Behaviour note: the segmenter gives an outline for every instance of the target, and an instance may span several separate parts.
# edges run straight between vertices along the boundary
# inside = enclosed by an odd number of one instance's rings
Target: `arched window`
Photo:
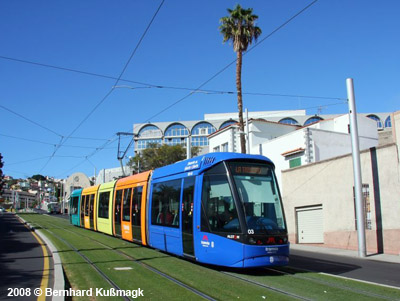
[[[162,135],[162,131],[156,126],[149,124],[150,125],[145,125],[138,133],[138,138],[139,138],[136,143],[135,148],[138,150],[142,150],[148,148],[149,143],[157,144],[161,145],[162,143],[162,138],[161,140]]]
[[[216,130],[210,123],[206,122],[201,122],[194,126],[192,130],[192,136],[202,136],[209,135],[215,132]]]
[[[385,128],[391,128],[392,126],[391,122],[391,118],[392,117],[388,116],[385,121]]]
[[[169,126],[165,132],[165,137],[175,137],[188,136],[189,133],[187,128],[181,124],[174,124],[170,126]]]
[[[238,122],[236,121],[231,119],[231,120],[226,121],[221,125],[219,129],[225,128],[226,127],[232,124],[234,124]]]
[[[320,117],[318,116],[314,116],[310,118],[304,123],[304,126],[319,122],[319,121],[324,120]]]
[[[368,115],[367,117],[375,121],[376,121],[377,125],[378,128],[382,128],[382,123],[379,117],[375,115]]]
[[[279,121],[279,123],[293,125],[297,125],[299,124],[295,119],[288,117],[286,118],[284,118]]]
[[[139,131],[138,136],[141,138],[162,137],[162,132],[157,126],[151,125],[146,125]]]

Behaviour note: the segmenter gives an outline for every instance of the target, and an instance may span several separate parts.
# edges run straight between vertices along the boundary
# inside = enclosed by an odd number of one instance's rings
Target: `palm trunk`
[[[240,135],[241,153],[246,153],[246,142],[244,132],[243,110],[242,91],[241,79],[242,59],[242,52],[239,50],[237,53],[236,77],[237,94],[238,104],[239,125]]]

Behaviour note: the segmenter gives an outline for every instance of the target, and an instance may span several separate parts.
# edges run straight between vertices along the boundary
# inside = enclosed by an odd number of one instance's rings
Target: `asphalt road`
[[[0,299],[4,299],[9,298],[13,300],[35,300],[38,298],[33,295],[33,290],[40,287],[42,279],[44,262],[44,255],[41,246],[30,231],[18,220],[16,216],[10,213],[0,213]],[[31,288],[31,297],[6,297],[10,291],[9,288]],[[53,264],[50,256],[50,273],[49,282],[47,287],[53,287],[52,268]]]
[[[400,288],[400,264],[380,261],[376,261],[372,259],[363,259],[345,256],[339,256],[314,252],[295,250],[291,249],[290,266],[298,269],[325,273],[371,282],[398,287]]]

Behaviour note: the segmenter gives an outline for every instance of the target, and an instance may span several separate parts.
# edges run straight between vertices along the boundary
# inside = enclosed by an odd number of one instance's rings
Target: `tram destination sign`
[[[269,167],[261,165],[247,164],[241,164],[236,163],[232,164],[232,173],[238,175],[264,175],[264,176],[268,175],[269,171]]]

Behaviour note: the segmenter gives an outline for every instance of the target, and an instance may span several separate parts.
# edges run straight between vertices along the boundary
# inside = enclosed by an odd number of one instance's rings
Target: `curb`
[[[354,250],[350,250],[337,248],[333,248],[317,246],[308,245],[294,244],[290,244],[290,248],[294,250],[309,252],[313,252],[323,254],[342,256],[350,257],[355,258],[362,260],[366,260],[383,262],[400,264],[400,256],[396,255],[388,254],[370,254],[365,257],[358,257],[358,251]]]
[[[35,232],[44,242],[46,244],[52,255],[54,269],[53,273],[54,277],[54,283],[53,290],[61,291],[65,289],[65,281],[62,267],[62,263],[60,257],[56,248],[49,239],[45,236],[41,230],[35,230],[34,226],[27,222],[21,217],[19,215],[15,215],[20,219],[20,221],[24,224],[29,227],[30,230]],[[62,296],[53,296],[51,300],[58,301],[63,301],[66,299]]]

